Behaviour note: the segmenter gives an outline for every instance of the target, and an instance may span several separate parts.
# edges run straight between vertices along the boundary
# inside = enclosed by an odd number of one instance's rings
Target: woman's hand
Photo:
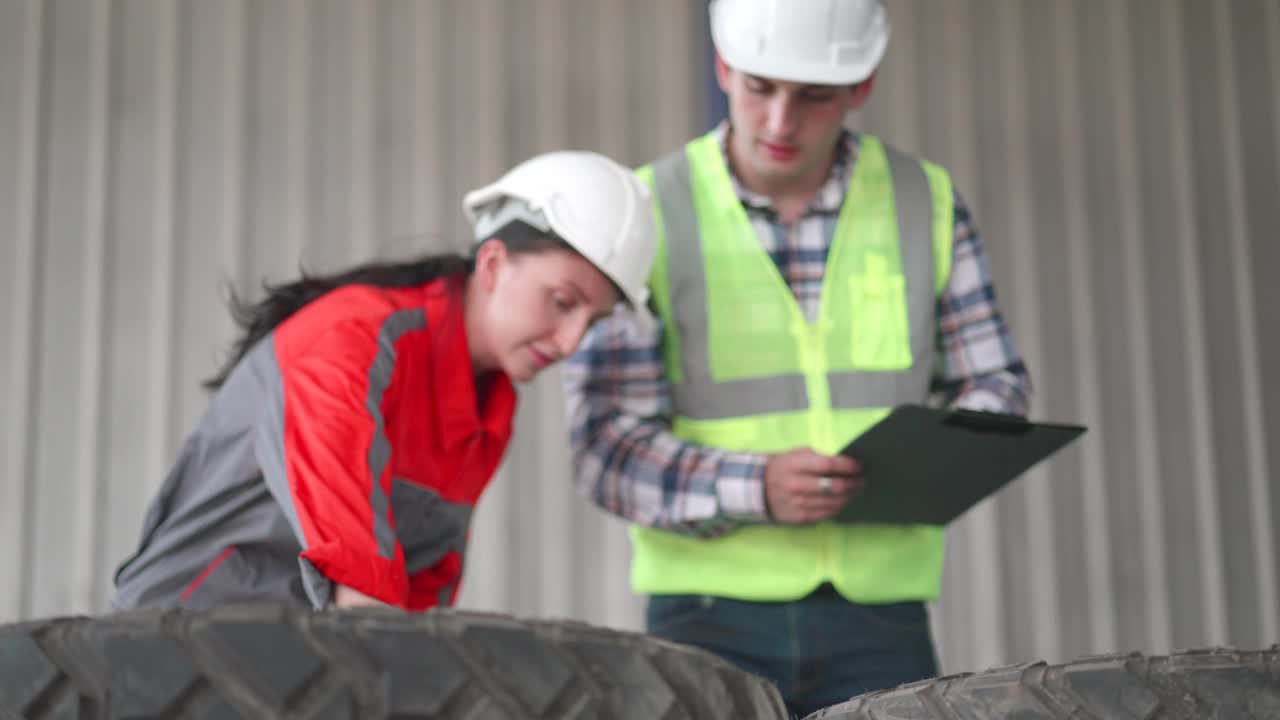
[[[333,606],[339,609],[362,607],[383,607],[390,608],[394,606],[366,595],[345,585],[335,584],[335,589],[333,601]]]

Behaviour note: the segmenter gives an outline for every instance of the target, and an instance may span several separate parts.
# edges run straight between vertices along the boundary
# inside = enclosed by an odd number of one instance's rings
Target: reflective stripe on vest
[[[827,257],[818,318],[808,323],[776,266],[762,248],[734,190],[716,138],[709,134],[639,172],[657,191],[659,247],[650,286],[664,325],[664,361],[673,392],[674,434],[684,439],[729,450],[775,452],[803,445],[833,453],[901,402],[920,402],[927,394],[936,345],[935,303],[950,274],[953,193],[946,171],[900,153],[865,135]],[[932,598],[941,584],[942,529],[931,527],[820,524],[813,526],[749,526],[714,540],[700,540],[652,529],[634,528],[634,589],[647,593],[699,593],[758,600],[782,600],[801,596],[826,579],[851,599],[868,602]]]
[[[864,268],[840,288],[841,277],[824,277],[820,318],[809,331],[827,334],[839,323],[848,321],[851,309],[862,328],[882,322],[875,313],[881,299],[902,300],[904,293],[886,285],[885,276],[900,276],[905,285],[905,316],[911,318],[909,344],[879,357],[856,357],[864,348],[854,336],[845,343],[829,343],[827,383],[832,408],[889,406],[903,398],[903,385],[917,386],[929,380],[935,339],[933,321],[936,294],[949,274],[950,252],[936,253],[943,261],[935,268],[935,230],[931,182],[920,162],[867,136],[863,138],[849,192],[865,196],[877,194],[866,186],[891,176],[896,227],[885,231],[892,267]],[[737,196],[723,191],[732,187],[714,136],[704,137],[654,163],[651,176],[658,191],[664,236],[681,239],[665,245],[669,272],[689,281],[671,281],[670,306],[680,340],[679,371],[671,381],[676,414],[696,419],[728,418],[807,409],[812,405],[803,373],[779,373],[758,377],[726,377],[718,371],[710,347],[715,344],[709,318],[719,306],[708,294],[705,265],[702,244],[687,240],[703,237],[698,218],[703,217],[703,231],[737,234],[764,263],[773,263],[759,246]],[[866,198],[851,197],[844,205],[833,239],[829,267],[839,260],[838,253],[852,245],[853,209],[866,207]],[[786,314],[784,321],[799,328],[807,324],[781,276],[771,267],[769,273],[790,307],[765,300]],[[949,182],[943,173],[933,184],[946,186],[946,211],[950,210]],[[874,301],[838,303],[856,292]],[[838,344],[852,350],[841,362]],[[745,313],[738,314],[746,322],[759,322]]]

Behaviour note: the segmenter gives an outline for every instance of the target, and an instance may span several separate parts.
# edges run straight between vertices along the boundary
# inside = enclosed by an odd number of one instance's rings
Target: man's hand
[[[865,484],[859,462],[845,456],[824,456],[808,448],[800,448],[770,456],[765,469],[765,493],[770,515],[775,522],[786,524],[810,524],[833,517],[848,501],[862,490]]]

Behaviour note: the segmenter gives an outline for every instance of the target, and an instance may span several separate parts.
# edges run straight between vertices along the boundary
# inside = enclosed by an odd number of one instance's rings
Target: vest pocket
[[[850,277],[848,282],[851,302],[851,361],[854,369],[890,371],[910,368],[912,364],[910,333],[904,276],[900,273],[867,273]]]

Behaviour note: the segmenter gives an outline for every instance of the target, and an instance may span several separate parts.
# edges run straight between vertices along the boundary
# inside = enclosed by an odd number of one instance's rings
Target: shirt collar
[[[805,214],[828,213],[837,213],[844,200],[858,149],[859,135],[844,128],[836,145],[836,157],[828,177],[820,187]],[[729,135],[730,124],[727,119],[720,122],[713,131],[730,176],[735,193],[743,204],[758,210],[773,210],[772,203],[768,197],[750,190],[741,183],[728,160],[727,143]]]

